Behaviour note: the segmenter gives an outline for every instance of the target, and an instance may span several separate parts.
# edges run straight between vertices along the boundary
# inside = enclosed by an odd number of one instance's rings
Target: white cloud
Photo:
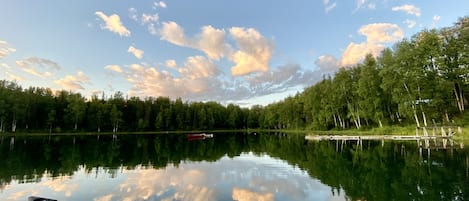
[[[272,55],[273,49],[273,45],[263,36],[256,30],[252,28],[233,27],[229,30],[231,35],[235,40],[239,49],[239,50],[234,52],[229,58],[235,63],[235,66],[231,67],[231,74],[234,76],[246,75],[255,72],[264,72],[268,71],[269,67],[269,63]]]
[[[121,36],[126,36],[126,37],[130,36],[131,32],[125,27],[121,21],[119,16],[117,14],[113,14],[109,16],[106,16],[103,12],[99,11],[98,11],[94,13],[105,22],[105,25],[101,25],[102,30],[103,29],[107,29],[112,32],[119,34]]]
[[[226,32],[222,29],[216,29],[211,26],[205,26],[201,28],[201,33],[196,38],[194,42],[194,47],[201,50],[202,51],[207,54],[207,56],[211,59],[219,60],[220,58],[224,57],[228,47],[225,43],[225,38]]]
[[[188,57],[186,61],[182,67],[177,68],[177,75],[173,75],[166,71],[157,69],[159,67],[148,66],[137,64],[132,64],[130,67],[130,71],[124,73],[126,79],[132,86],[130,91],[130,95],[143,96],[168,96],[172,98],[183,97],[189,99],[194,99],[199,100],[204,98],[208,98],[207,94],[217,90],[216,86],[218,82],[216,76],[220,73],[214,64],[207,59],[201,56],[197,56],[193,57]]]
[[[359,10],[359,9],[363,7],[364,4],[365,6],[366,0],[356,0],[356,9],[352,12],[355,13]]]
[[[436,25],[440,20],[441,16],[437,15],[434,15],[432,19],[432,27],[435,27]]]
[[[197,49],[203,52],[211,59],[218,60],[224,57],[229,48],[229,47],[225,42],[225,38],[226,32],[222,29],[216,29],[211,26],[203,26],[200,33],[193,39],[190,39],[185,36],[184,29],[175,22],[163,22],[163,26],[160,30],[161,40],[165,40],[175,45]]]
[[[372,23],[374,24],[370,24],[363,26],[359,29],[359,33],[367,37],[367,42],[370,43],[386,43],[395,42],[403,38],[404,34],[402,30],[399,26],[395,24],[383,23]]]
[[[409,4],[404,4],[404,5],[393,7],[392,6],[392,11],[402,11],[408,13],[406,14],[414,15],[418,17],[420,17],[421,13],[420,8],[417,7],[413,5]]]
[[[359,33],[367,38],[366,42],[358,43],[351,42],[347,47],[344,52],[340,61],[340,66],[347,66],[354,65],[358,63],[363,60],[366,55],[370,53],[375,56],[379,55],[379,53],[385,48],[384,44],[396,42],[400,40],[405,36],[402,30],[399,26],[395,24],[383,23],[375,23],[362,26],[357,33]]]
[[[129,46],[128,50],[127,50],[128,52],[133,54],[136,58],[141,59],[142,59],[144,52],[145,51],[136,48],[132,46]]]
[[[402,22],[407,25],[408,28],[412,28],[415,27],[416,23],[416,21],[407,19],[404,21]]]
[[[215,64],[212,63],[204,57],[202,56],[195,56],[193,57],[188,57],[187,60],[182,68],[178,69],[178,72],[185,78],[187,78],[191,80],[194,80],[198,78],[205,78],[213,76],[218,76],[219,72]]]
[[[328,13],[334,9],[336,7],[337,3],[335,2],[329,5],[326,5],[325,12]]]
[[[122,73],[123,71],[121,67],[117,65],[108,65],[103,68],[109,70],[119,73]]]
[[[162,22],[163,26],[160,30],[161,40],[165,40],[175,45],[197,49],[203,52],[211,59],[218,60],[229,55],[229,59],[235,63],[235,65],[231,67],[231,73],[235,76],[246,75],[255,72],[266,72],[269,68],[269,64],[273,50],[273,45],[263,36],[256,30],[251,28],[234,27],[229,30],[230,35],[235,41],[239,50],[233,51],[230,45],[226,43],[225,38],[226,34],[225,30],[213,28],[212,26],[205,26],[201,28],[201,32],[193,39],[187,38],[184,32],[184,29],[175,22]]]
[[[175,60],[166,60],[165,65],[168,67],[173,68],[177,67],[177,64]]]
[[[359,43],[357,44],[353,42],[349,44],[344,52],[340,61],[340,66],[344,67],[354,65],[360,62],[364,59],[366,55],[371,53],[371,54],[375,56],[379,54],[384,48],[385,47],[381,44],[369,43]]]
[[[161,36],[160,38],[161,40],[165,40],[173,44],[180,46],[188,46],[189,43],[184,33],[184,29],[177,24],[176,22],[171,21],[169,22],[164,22],[162,23],[162,27],[159,32]]]
[[[128,9],[129,15],[130,18],[137,22],[139,21],[138,15],[137,13],[137,9],[132,7]]]
[[[0,40],[0,59],[1,59],[16,51],[16,49],[14,48],[9,47],[8,43],[5,41]]]
[[[155,3],[154,1],[153,8],[155,9],[159,7],[163,8],[167,8],[167,4],[165,2],[161,1],[158,2],[157,0]]]
[[[61,68],[56,62],[46,59],[35,57],[32,57],[16,61],[17,66],[23,70],[23,71],[41,78],[49,77],[53,75],[54,72],[60,70]]]
[[[374,2],[368,2],[367,4],[367,0],[356,0],[356,7],[354,11],[351,13],[355,13],[359,10],[363,8],[366,9],[366,8],[370,10],[375,10],[376,8],[376,3]]]
[[[143,13],[142,16],[141,20],[143,25],[144,24],[155,22],[158,22],[159,18],[158,14],[147,14]]]
[[[339,61],[334,56],[330,55],[321,55],[323,56],[319,56],[315,62],[316,66],[318,66],[319,67],[321,71],[325,72],[332,71],[336,70],[339,66]]]
[[[141,16],[140,18],[137,9],[133,8],[130,8],[129,11],[129,17],[135,21],[143,26],[143,25],[147,25],[148,31],[153,35],[157,35],[158,33],[157,29],[155,24],[159,24],[159,16],[157,13],[153,14],[149,14],[145,13],[141,14]]]
[[[83,84],[90,83],[90,79],[81,71],[78,71],[76,75],[75,76],[71,75],[68,75],[61,79],[53,81],[55,83],[61,87],[63,89],[75,91],[73,90],[82,90],[84,89]]]

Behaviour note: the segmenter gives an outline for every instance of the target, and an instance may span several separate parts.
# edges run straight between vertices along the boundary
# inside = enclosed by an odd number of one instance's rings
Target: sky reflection
[[[215,162],[183,162],[177,166],[169,165],[162,169],[157,169],[141,166],[131,170],[123,168],[113,171],[99,168],[88,171],[82,166],[71,176],[65,176],[53,178],[44,173],[37,183],[23,183],[19,184],[16,180],[4,187],[0,194],[0,200],[25,200],[31,195],[48,197],[60,200],[91,200],[100,201],[123,200],[244,200],[263,200],[267,201],[276,200],[344,200],[344,193],[333,195],[330,188],[316,179],[309,177],[305,172],[282,161],[266,155],[255,155],[251,153],[245,153],[233,158],[223,157]]]

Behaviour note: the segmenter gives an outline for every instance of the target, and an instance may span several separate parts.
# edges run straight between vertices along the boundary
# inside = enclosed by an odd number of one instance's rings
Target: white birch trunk
[[[426,116],[424,112],[422,112],[423,119],[424,125],[426,128],[427,126]]]

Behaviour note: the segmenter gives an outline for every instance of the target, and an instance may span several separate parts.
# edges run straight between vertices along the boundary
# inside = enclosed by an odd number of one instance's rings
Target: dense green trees
[[[317,129],[329,129],[360,128],[364,126],[375,126],[402,124],[415,124],[419,126],[426,126],[435,123],[449,123],[453,117],[463,113],[468,103],[469,77],[469,17],[463,17],[454,26],[437,30],[424,30],[416,34],[411,38],[399,42],[391,48],[387,48],[376,59],[371,55],[367,55],[363,62],[355,66],[340,68],[333,77],[326,77],[320,82],[306,89],[302,93],[278,103],[272,104],[264,108],[265,115],[259,115],[266,119],[260,120],[262,128],[287,128],[291,129],[299,127]],[[296,106],[301,108],[292,108],[292,104]]]
[[[30,87],[32,88],[24,89],[14,82],[0,81],[0,132],[67,132],[88,131],[95,132],[148,131],[190,130],[221,129],[237,129],[246,128],[247,118],[249,114],[248,110],[243,110],[238,106],[231,104],[226,107],[218,103],[212,102],[203,103],[199,102],[189,103],[183,103],[181,99],[172,100],[166,97],[148,98],[142,100],[137,97],[125,98],[122,92],[117,92],[107,99],[103,97],[99,98],[96,95],[87,100],[81,94],[64,91],[53,92],[49,89]]]

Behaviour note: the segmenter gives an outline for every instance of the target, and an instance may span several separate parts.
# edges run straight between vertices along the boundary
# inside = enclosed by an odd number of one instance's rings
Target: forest
[[[422,30],[408,39],[403,40],[386,49],[378,56],[367,55],[363,62],[354,66],[341,68],[332,76],[324,76],[323,80],[299,93],[282,101],[265,106],[254,106],[250,108],[242,108],[234,104],[224,105],[214,102],[184,102],[180,98],[173,100],[167,97],[127,97],[121,92],[117,92],[108,98],[93,96],[89,100],[80,94],[63,90],[55,92],[47,88],[33,87],[23,88],[15,82],[6,80],[0,81],[0,132],[123,132],[146,131],[203,130],[261,128],[266,129],[305,129],[324,130],[381,127],[385,125],[414,125],[418,127],[439,124],[451,124],[454,118],[463,116],[468,103],[469,77],[469,16],[460,18],[453,26],[438,29]]]

